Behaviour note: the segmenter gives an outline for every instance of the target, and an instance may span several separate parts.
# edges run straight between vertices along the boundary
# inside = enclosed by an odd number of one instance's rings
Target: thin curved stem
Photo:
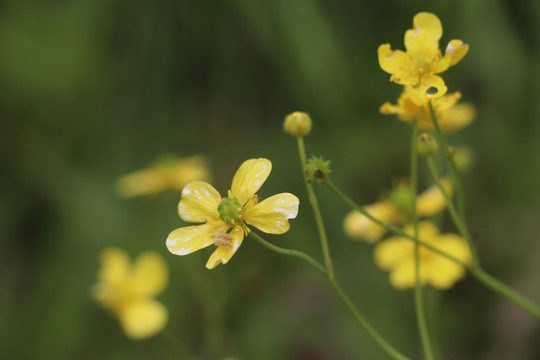
[[[320,239],[326,270],[331,277],[334,276],[332,260],[329,249],[327,237],[321,213],[315,193],[312,184],[308,182],[306,175],[306,170],[305,166],[307,161],[306,159],[304,142],[302,137],[298,135],[297,142],[305,185],[308,193],[308,197],[312,207]]]
[[[415,304],[417,319],[421,341],[426,360],[433,360],[434,356],[430,342],[428,330],[424,311],[422,290],[422,286],[420,276],[420,265],[419,261],[420,255],[420,247],[418,241],[415,241],[414,248],[415,272]],[[410,170],[410,185],[412,194],[411,201],[411,209],[413,232],[415,239],[418,239],[418,227],[417,204],[417,189],[418,167],[417,161],[418,157],[416,143],[418,132],[418,127],[415,120],[411,134],[411,147]]]
[[[368,334],[380,347],[384,351],[392,358],[398,360],[409,360],[409,358],[402,354],[397,350],[382,337],[365,318],[346,294],[334,277],[329,274],[318,262],[308,255],[300,251],[296,250],[279,247],[268,242],[250,230],[249,237],[256,241],[261,245],[272,251],[285,255],[298,257],[308,262],[325,276],[336,294],[349,310],[360,325]]]

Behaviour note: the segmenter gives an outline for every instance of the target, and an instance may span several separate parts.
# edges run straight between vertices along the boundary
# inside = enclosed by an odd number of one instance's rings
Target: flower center
[[[416,72],[420,75],[422,75],[428,72],[430,67],[430,63],[423,57],[421,56],[414,58],[414,65]]]
[[[242,207],[238,200],[234,197],[230,197],[223,200],[218,206],[218,212],[221,219],[226,223],[230,225],[236,224],[240,221],[242,212]]]
[[[400,213],[408,214],[411,212],[412,194],[411,189],[407,186],[400,185],[392,190],[390,197],[390,202],[397,208]]]

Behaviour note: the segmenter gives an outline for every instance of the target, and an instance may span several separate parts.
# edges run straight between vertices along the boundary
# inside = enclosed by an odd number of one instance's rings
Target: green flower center
[[[221,219],[227,224],[232,225],[239,222],[241,217],[242,211],[242,207],[238,200],[234,197],[230,197],[223,200],[218,206],[218,212]]]
[[[397,208],[400,213],[408,214],[411,212],[412,200],[412,193],[409,187],[405,186],[398,186],[392,190],[390,196],[390,200],[393,205]]]

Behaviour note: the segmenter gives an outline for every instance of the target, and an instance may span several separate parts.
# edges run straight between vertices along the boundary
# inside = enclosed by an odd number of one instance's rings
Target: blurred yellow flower
[[[297,217],[299,202],[297,197],[289,193],[283,193],[275,195],[260,202],[256,193],[270,174],[272,165],[268,159],[259,158],[245,161],[240,167],[233,178],[232,185],[227,198],[223,199],[217,191],[210,184],[200,181],[193,182],[184,187],[181,200],[178,207],[181,219],[185,221],[205,224],[180,228],[171,232],[166,241],[167,247],[171,253],[178,255],[186,255],[214,244],[217,248],[207,262],[206,267],[212,269],[221,263],[226,264],[239,248],[245,235],[250,231],[246,224],[254,226],[265,233],[276,234],[282,234],[289,230],[290,226],[288,220]]]
[[[139,170],[123,176],[118,179],[116,186],[118,194],[123,197],[131,197],[155,194],[168,190],[179,191],[187,184],[193,181],[200,180],[208,180],[210,177],[210,173],[207,159],[202,156],[190,156],[192,157],[181,158],[165,157],[146,169]]]
[[[389,197],[370,205],[364,206],[364,209],[375,218],[388,224],[400,225],[407,222],[410,216],[410,208],[412,192],[407,184],[401,184],[393,189]],[[374,222],[358,211],[353,210],[346,215],[343,225],[345,233],[351,238],[359,240],[364,240],[370,243],[376,242],[386,233],[386,229],[382,226]],[[416,204],[418,217],[427,217],[432,216],[443,210],[446,206],[446,202],[442,193],[435,184],[422,193],[418,194]],[[447,193],[452,196],[453,190],[452,181],[448,178],[445,177],[440,180]]]
[[[387,115],[392,114],[397,115],[400,120],[410,123],[416,120],[419,128],[422,130],[433,130],[434,128],[428,103],[423,99],[418,96],[418,92],[410,86],[405,86],[399,97],[396,106],[387,101],[380,107],[380,112]],[[437,98],[433,99],[432,103],[439,126],[443,132],[448,133],[454,132],[470,124],[476,115],[476,108],[471,104],[457,104],[462,94],[458,91],[457,92]]]
[[[405,86],[398,100],[396,106],[386,101],[380,108],[380,112],[384,114],[396,114],[400,120],[410,123],[416,120],[418,125],[421,130],[433,130],[434,126],[429,106],[427,102],[418,96],[418,92],[413,88],[409,86]],[[433,99],[432,104],[441,130],[446,133],[452,133],[470,124],[473,120],[476,114],[475,107],[471,104],[457,104],[462,95],[459,91]]]
[[[409,239],[401,237],[391,237],[378,244],[374,251],[375,260],[379,267],[390,272],[390,283],[397,289],[411,288],[415,286],[415,243]],[[419,249],[419,275],[421,284],[429,284],[438,289],[447,289],[464,276],[466,272],[463,267],[421,245]],[[418,223],[418,236],[420,240],[466,263],[470,260],[470,252],[464,239],[456,234],[440,234],[436,226],[430,220]],[[403,230],[413,236],[413,228],[409,225]]]
[[[167,323],[168,315],[167,309],[152,297],[159,295],[165,288],[168,282],[168,269],[164,260],[158,253],[148,251],[140,254],[132,265],[128,256],[123,250],[116,248],[106,248],[101,255],[101,268],[98,273],[98,283],[91,288],[94,299],[105,308],[110,310],[118,319],[126,335],[133,340],[140,340],[154,335],[163,329]]]
[[[439,41],[442,35],[442,26],[438,17],[431,13],[421,12],[414,16],[413,23],[413,28],[406,31],[404,40],[406,51],[392,50],[390,44],[379,45],[378,56],[380,66],[383,70],[392,75],[390,80],[398,84],[409,85],[418,91],[420,96],[431,97],[438,97],[444,95],[447,89],[443,79],[436,74],[442,73],[462,59],[468,51],[469,47],[460,40],[450,40],[443,57],[439,48]]]

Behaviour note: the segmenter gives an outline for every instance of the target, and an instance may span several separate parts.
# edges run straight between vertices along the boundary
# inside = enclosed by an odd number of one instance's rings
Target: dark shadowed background
[[[88,289],[96,280],[99,252],[106,246],[119,246],[134,255],[150,248],[164,255],[170,267],[170,285],[160,299],[170,311],[169,329],[188,350],[204,359],[216,359],[275,360],[386,359],[385,355],[353,320],[322,277],[301,261],[276,255],[248,240],[230,262],[211,271],[204,268],[209,249],[181,258],[168,253],[164,243],[169,232],[182,225],[177,214],[178,193],[122,200],[113,189],[117,177],[146,166],[164,154],[183,156],[205,154],[211,159],[215,187],[224,194],[237,168],[246,158],[265,157],[273,162],[273,171],[259,195],[292,192],[301,198],[300,214],[286,235],[266,237],[282,246],[301,249],[322,260],[317,234],[302,179],[295,141],[281,130],[284,115],[296,110],[309,112],[314,122],[312,134],[305,139],[308,154],[322,155],[333,162],[333,179],[361,204],[374,202],[395,177],[408,175],[409,128],[395,118],[377,113],[381,103],[396,100],[400,90],[378,66],[376,51],[380,44],[390,42],[393,48],[403,49],[403,35],[417,12],[430,11],[440,16],[444,30],[441,46],[457,37],[470,45],[470,51],[460,63],[443,74],[450,92],[461,90],[464,99],[477,105],[478,115],[473,124],[450,138],[452,145],[466,144],[475,152],[476,164],[465,176],[468,222],[478,242],[481,261],[488,272],[540,303],[540,191],[540,2],[532,0],[391,1],[249,0],[218,1],[34,0],[3,0],[0,5],[0,359],[182,359],[173,342],[161,335],[137,343],[126,339],[116,320],[95,304]],[[425,293],[428,321],[440,359],[539,359],[540,353],[538,322],[469,277],[443,292],[428,288]],[[422,358],[414,311],[413,292],[395,290],[374,262],[370,245],[348,239],[342,232],[342,220],[348,209],[327,188],[317,188],[338,278],[367,318],[399,349],[413,358]],[[444,231],[455,231],[446,214],[441,220]],[[426,172],[422,172],[420,188],[430,185]]]

